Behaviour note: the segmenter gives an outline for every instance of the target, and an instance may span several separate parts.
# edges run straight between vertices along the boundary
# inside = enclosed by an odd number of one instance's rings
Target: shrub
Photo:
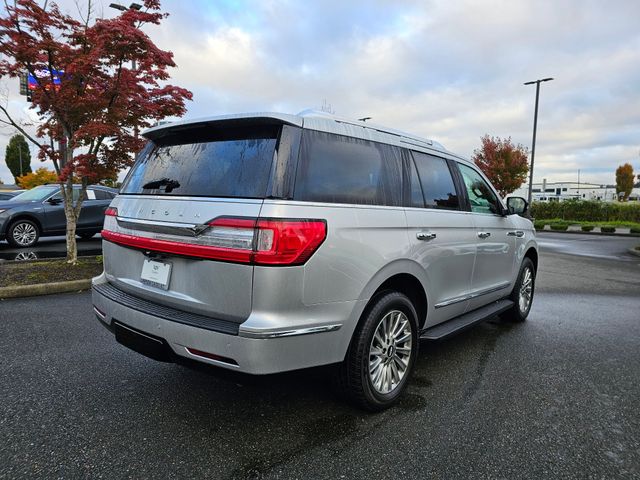
[[[534,228],[537,230],[544,230],[545,224],[546,226],[546,222],[542,221],[536,221],[538,222],[534,222]]]
[[[601,232],[604,233],[614,233],[616,229],[615,227],[607,226],[602,226],[601,228]]]
[[[586,221],[590,222],[605,221],[617,221],[640,222],[640,203],[636,202],[631,203],[573,200],[559,202],[533,202],[531,206],[531,215],[538,218],[557,218],[568,221]]]
[[[568,225],[566,224],[561,224],[555,223],[550,225],[550,228],[555,231],[565,231],[568,229]]]
[[[581,230],[585,232],[589,232],[593,230],[594,228],[594,226],[592,225],[582,225],[581,228]]]
[[[640,234],[640,228],[631,228],[630,231],[630,233],[635,234]]]

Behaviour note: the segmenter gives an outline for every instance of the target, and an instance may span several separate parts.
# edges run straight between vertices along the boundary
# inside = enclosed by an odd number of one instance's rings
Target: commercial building
[[[571,199],[610,201],[616,201],[617,197],[615,185],[608,185],[579,182],[547,182],[544,179],[542,183],[534,183],[532,190],[532,201],[563,201]],[[528,184],[526,184],[507,196],[518,196],[527,198],[528,194]],[[640,188],[634,188],[629,199],[631,201],[640,201]]]

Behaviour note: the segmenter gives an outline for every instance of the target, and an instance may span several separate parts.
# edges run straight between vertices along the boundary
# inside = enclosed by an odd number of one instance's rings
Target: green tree
[[[631,193],[633,188],[635,176],[634,174],[632,165],[628,163],[623,164],[616,169],[616,192],[620,198],[622,195],[622,200],[626,201]]]
[[[28,144],[24,136],[20,134],[12,136],[6,148],[5,158],[5,162],[12,174],[15,181],[20,176],[27,174],[32,172],[31,165],[31,157]]]

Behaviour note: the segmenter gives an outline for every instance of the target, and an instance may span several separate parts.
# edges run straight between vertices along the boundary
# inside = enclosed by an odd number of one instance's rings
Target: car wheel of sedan
[[[388,408],[397,402],[405,389],[413,368],[418,351],[417,315],[414,306],[406,296],[398,292],[390,292],[380,296],[370,305],[355,333],[345,360],[339,368],[338,376],[340,389],[352,402],[369,411],[378,411]]]
[[[9,227],[7,238],[8,243],[13,246],[19,248],[30,247],[36,244],[39,238],[40,234],[38,226],[36,223],[30,220],[23,219],[15,222]]]

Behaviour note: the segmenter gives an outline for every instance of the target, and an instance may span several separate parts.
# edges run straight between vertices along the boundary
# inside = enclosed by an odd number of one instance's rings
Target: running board
[[[489,318],[504,312],[511,308],[514,304],[513,300],[500,300],[457,317],[427,329],[422,332],[420,338],[428,340],[440,340],[466,329]]]

